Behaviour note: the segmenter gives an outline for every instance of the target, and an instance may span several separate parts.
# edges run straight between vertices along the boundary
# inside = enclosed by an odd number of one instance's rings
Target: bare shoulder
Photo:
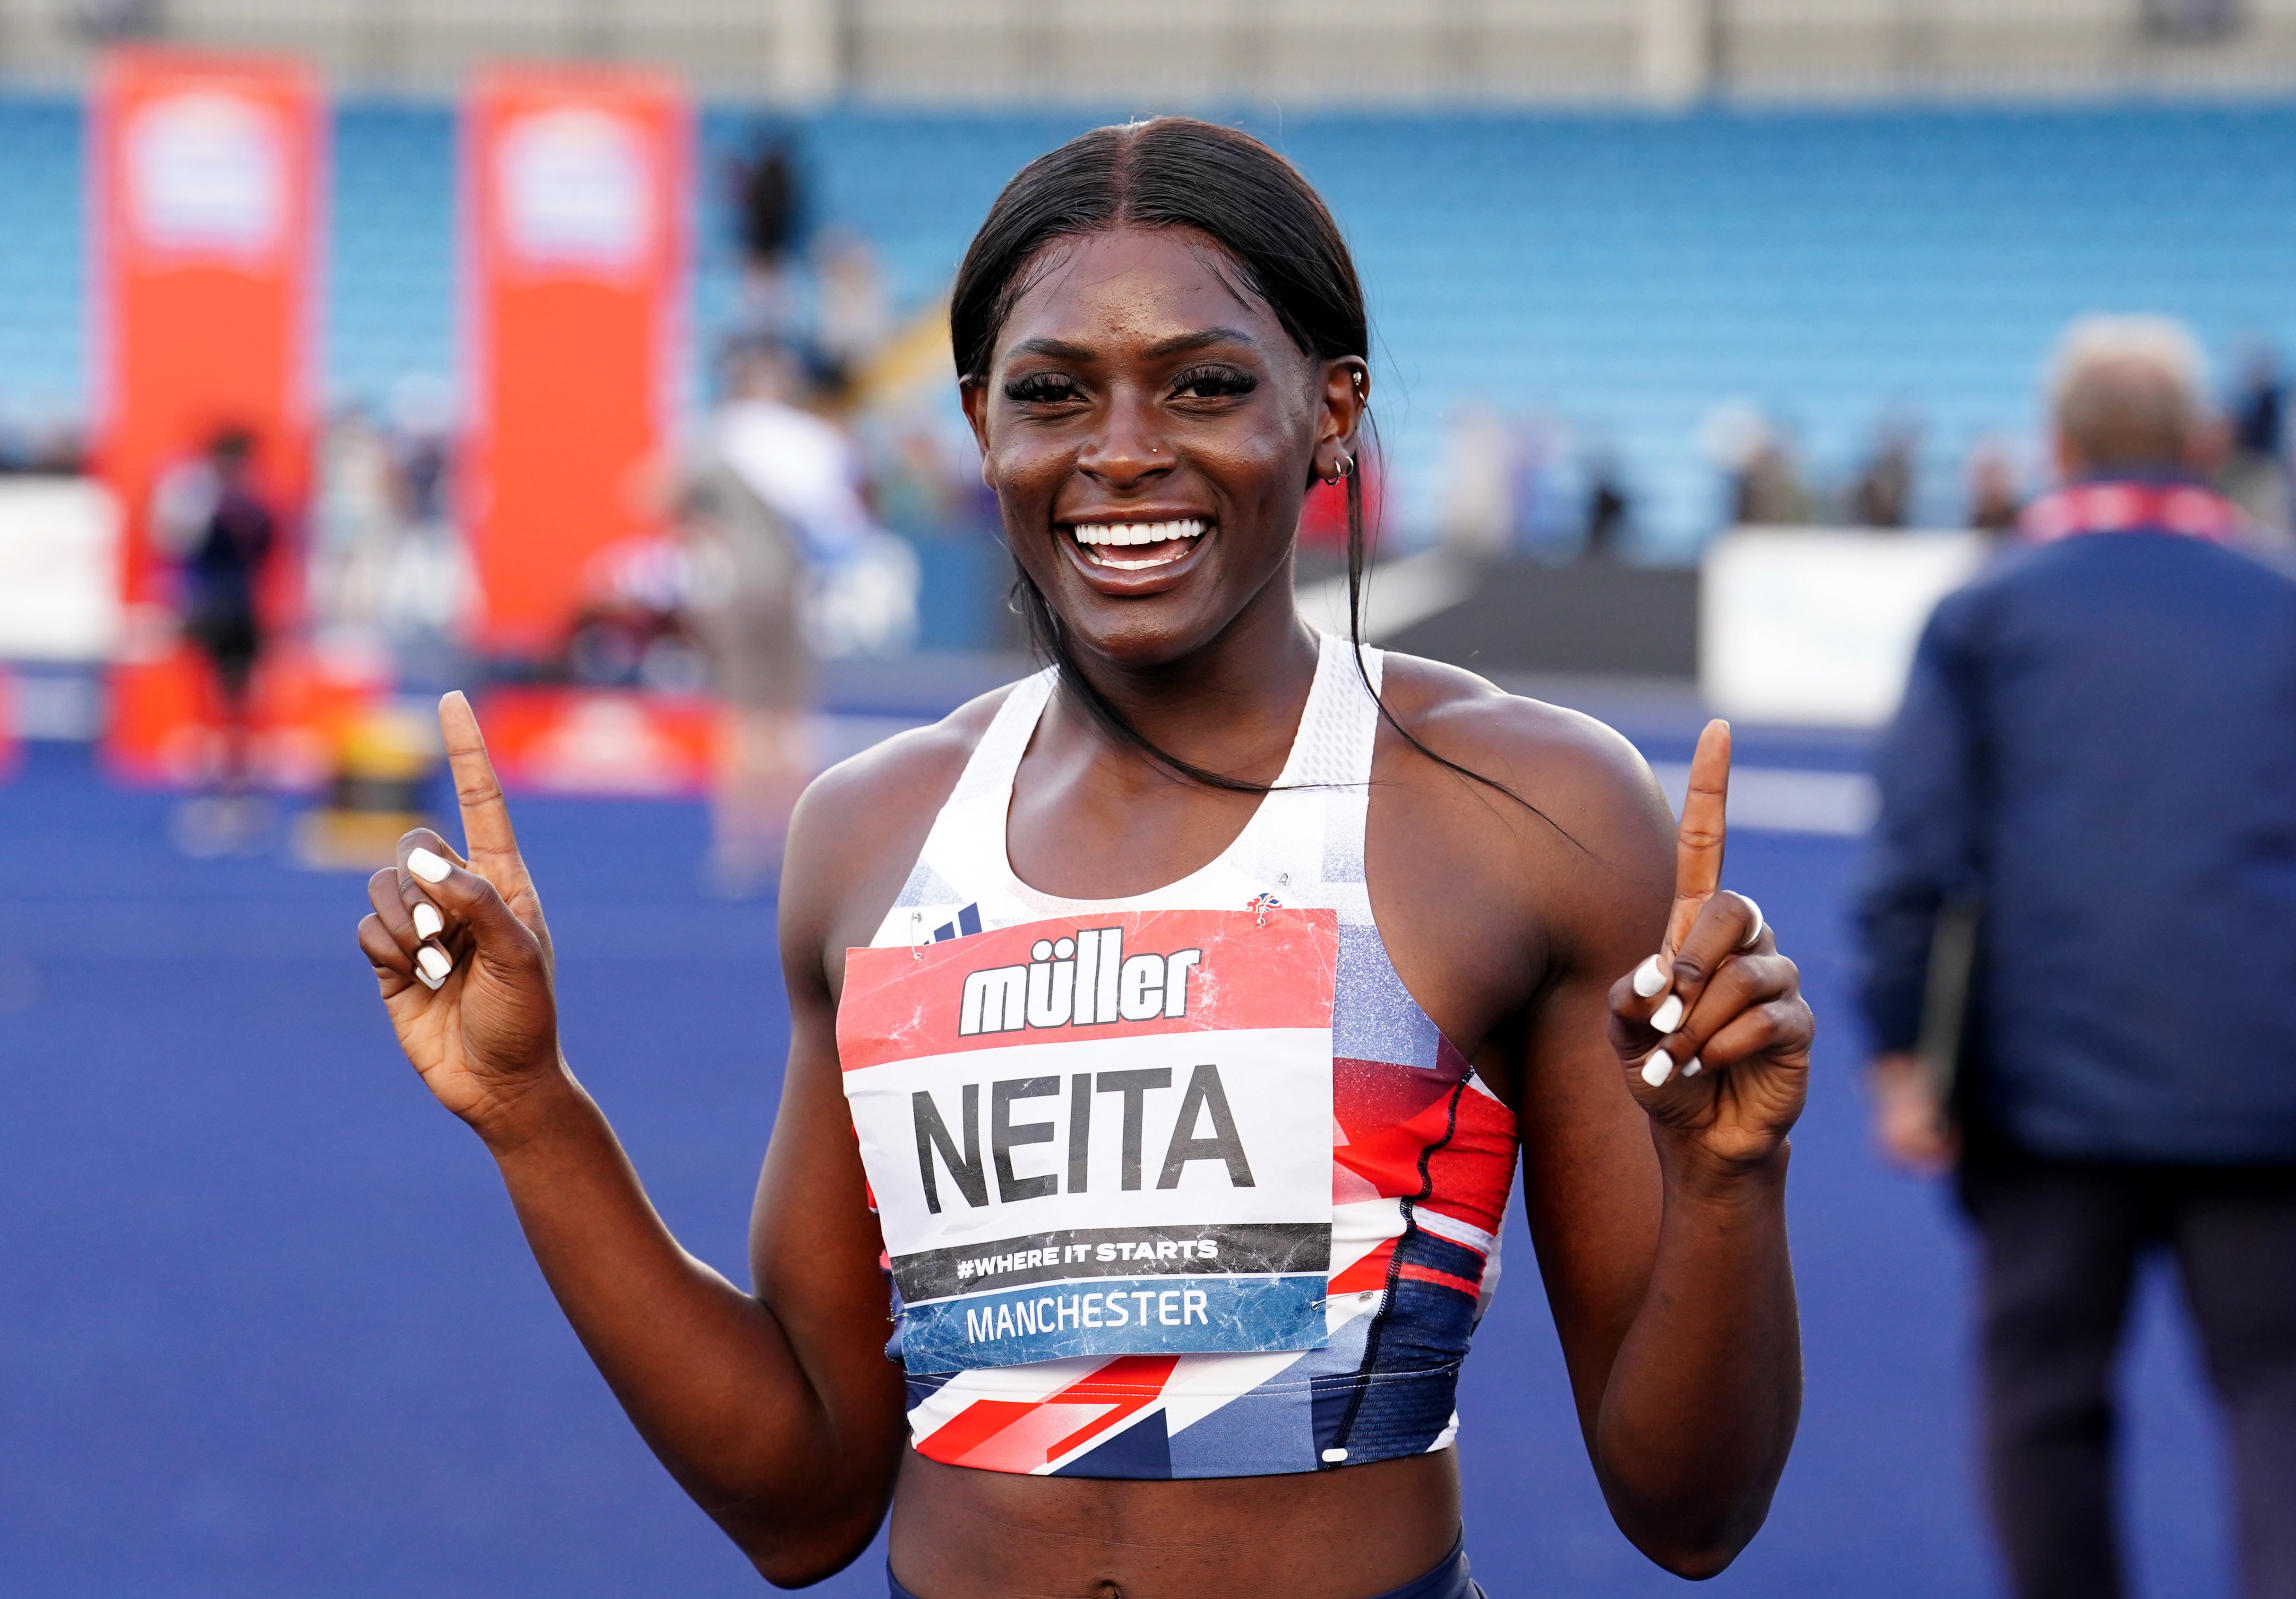
[[[808,786],[791,817],[780,908],[785,965],[820,951],[865,942],[898,893],[942,806],[1013,685],[1006,685],[970,701],[937,722],[904,731],[831,767]]]
[[[1434,753],[1503,786],[1538,813],[1536,819],[1482,786],[1429,762],[1390,729],[1384,730],[1380,762],[1383,775],[1429,795],[1485,800],[1471,808],[1526,841],[1564,834],[1590,853],[1624,865],[1656,848],[1662,858],[1673,828],[1670,812],[1644,759],[1626,738],[1601,722],[1576,711],[1508,693],[1471,672],[1418,657],[1391,653],[1386,657],[1382,694],[1397,722]]]

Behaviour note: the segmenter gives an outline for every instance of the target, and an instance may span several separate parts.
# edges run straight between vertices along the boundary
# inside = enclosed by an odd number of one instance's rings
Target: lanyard
[[[2229,542],[2240,530],[2242,515],[2230,502],[2209,488],[2186,483],[2161,484],[2123,480],[2076,484],[2039,497],[2025,509],[2019,520],[2020,535],[2033,543],[2050,543],[2082,533],[2163,532],[2218,543]]]

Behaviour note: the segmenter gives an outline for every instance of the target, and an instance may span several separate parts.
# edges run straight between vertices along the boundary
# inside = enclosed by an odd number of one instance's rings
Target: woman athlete
[[[468,705],[441,706],[469,853],[418,829],[373,882],[360,938],[404,1048],[432,1092],[486,1140],[557,1300],[641,1432],[677,1480],[775,1584],[809,1584],[854,1560],[890,1511],[892,1592],[931,1599],[1467,1596],[1452,1407],[1456,1370],[1486,1293],[1519,1147],[1529,1220],[1593,1466],[1618,1525],[1656,1563],[1689,1578],[1723,1570],[1761,1524],[1798,1422],[1800,1359],[1783,1194],[1812,1028],[1795,972],[1751,901],[1720,890],[1727,729],[1701,739],[1678,835],[1643,761],[1608,729],[1447,667],[1319,637],[1294,609],[1293,534],[1312,482],[1355,483],[1371,388],[1361,291],[1332,218],[1292,167],[1245,135],[1176,118],[1091,132],[1029,165],[999,197],[959,273],[951,316],[962,396],[1050,667],[842,764],[815,782],[796,813],[780,913],[792,1048],[754,1211],[751,1293],[734,1287],[673,1240],[559,1048],[549,934]]]

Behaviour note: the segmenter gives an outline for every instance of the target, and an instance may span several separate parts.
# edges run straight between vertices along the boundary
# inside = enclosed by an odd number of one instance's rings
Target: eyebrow
[[[1176,336],[1155,344],[1146,353],[1151,359],[1162,359],[1232,342],[1257,348],[1256,341],[1247,331],[1231,327],[1218,326]],[[1013,355],[1041,355],[1062,361],[1085,364],[1097,359],[1097,353],[1090,347],[1052,338],[1040,338],[1024,341],[1013,348]]]

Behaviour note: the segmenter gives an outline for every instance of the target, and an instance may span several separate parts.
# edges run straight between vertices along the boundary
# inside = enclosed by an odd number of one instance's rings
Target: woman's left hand
[[[1814,1020],[1800,993],[1798,967],[1776,950],[1776,940],[1753,900],[1720,889],[1730,758],[1729,725],[1715,720],[1703,731],[1693,758],[1678,832],[1676,893],[1660,950],[1612,985],[1610,1031],[1631,1092],[1660,1130],[1731,1168],[1758,1166],[1779,1148],[1804,1106]]]

